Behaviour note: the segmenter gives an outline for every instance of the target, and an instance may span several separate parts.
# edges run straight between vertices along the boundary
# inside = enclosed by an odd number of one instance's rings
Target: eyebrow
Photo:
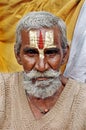
[[[23,49],[23,52],[26,53],[31,53],[38,54],[38,50],[34,48],[31,48],[27,47]]]
[[[44,53],[46,54],[59,53],[60,53],[60,49],[58,48],[48,48],[50,49],[46,49]]]

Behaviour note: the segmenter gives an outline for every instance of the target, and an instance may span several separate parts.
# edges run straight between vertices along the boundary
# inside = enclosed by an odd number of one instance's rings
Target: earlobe
[[[16,54],[15,52],[16,61],[17,59],[18,64],[22,65],[22,63],[21,59],[20,54]]]
[[[16,46],[14,44],[14,51],[15,57],[18,63],[18,64],[22,65],[22,63],[20,55],[20,50],[18,53],[16,50]]]
[[[65,50],[64,55],[63,53],[62,65],[67,63],[67,62],[69,55],[69,46],[67,46],[67,48]]]

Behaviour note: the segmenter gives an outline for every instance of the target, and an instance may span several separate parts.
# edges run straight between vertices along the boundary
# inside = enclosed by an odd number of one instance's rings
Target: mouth
[[[43,81],[51,79],[53,77],[36,77],[38,78],[33,78],[32,80],[33,82],[38,81]]]
[[[50,78],[43,77],[39,77],[35,80],[39,81],[48,80]]]

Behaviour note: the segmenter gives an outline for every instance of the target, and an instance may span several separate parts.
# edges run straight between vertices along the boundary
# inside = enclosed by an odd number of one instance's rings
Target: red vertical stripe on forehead
[[[43,49],[44,47],[43,37],[41,32],[40,30],[39,37],[38,45],[39,49]]]

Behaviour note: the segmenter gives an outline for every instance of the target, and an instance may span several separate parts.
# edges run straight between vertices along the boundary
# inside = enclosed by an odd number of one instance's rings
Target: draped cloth
[[[73,37],[70,54],[67,66],[66,65],[66,69],[64,73],[65,76],[68,77],[75,79],[82,82],[86,82],[86,0],[85,1],[81,9],[76,25]]]
[[[83,4],[84,0],[49,0],[0,0],[0,72],[10,72],[21,71],[22,69],[23,68],[19,65],[18,64],[15,58],[14,52],[15,36],[16,25],[17,23],[22,17],[23,16],[29,12],[34,11],[38,11],[42,10],[50,12],[57,16],[61,17],[65,22],[67,25],[67,36],[70,43],[72,38],[74,29],[79,12]]]

